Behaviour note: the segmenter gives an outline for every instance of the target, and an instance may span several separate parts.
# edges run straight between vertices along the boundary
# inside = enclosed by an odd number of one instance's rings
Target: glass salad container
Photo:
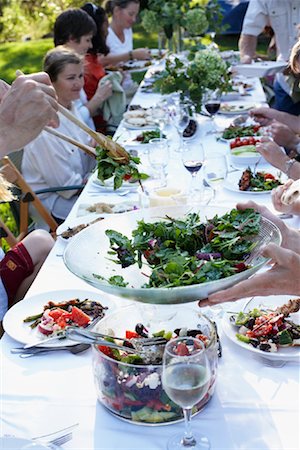
[[[153,425],[160,425],[172,423],[183,419],[182,409],[169,399],[162,386],[161,378],[162,368],[161,363],[147,364],[134,363],[134,354],[129,363],[119,352],[112,354],[110,349],[106,351],[107,347],[93,345],[93,371],[98,400],[106,408],[117,417],[136,424]],[[210,363],[213,376],[208,393],[194,408],[193,414],[197,414],[212,397],[216,383],[218,356],[218,343],[214,324],[205,316],[195,310],[187,308],[176,308],[171,317],[159,322],[159,307],[157,307],[156,314],[146,317],[141,308],[133,304],[119,310],[103,319],[97,326],[97,332],[122,337],[128,336],[135,331],[136,325],[142,323],[148,331],[148,336],[158,333],[167,337],[174,336],[181,329],[180,334],[186,335],[186,330],[196,330],[202,333],[206,342],[206,349]]]

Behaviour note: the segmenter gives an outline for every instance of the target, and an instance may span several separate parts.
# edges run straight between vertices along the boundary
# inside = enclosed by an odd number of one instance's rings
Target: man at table
[[[241,62],[247,64],[251,63],[255,56],[258,35],[263,31],[266,26],[271,26],[275,35],[277,54],[277,60],[288,61],[289,55],[292,48],[298,39],[299,32],[298,25],[300,22],[300,4],[299,0],[250,0],[243,24],[242,31],[239,41],[239,46]],[[275,95],[275,108],[296,115],[300,115],[300,102],[294,103],[289,93],[290,88],[285,79],[284,75],[281,73],[276,75],[275,81],[273,87]]]

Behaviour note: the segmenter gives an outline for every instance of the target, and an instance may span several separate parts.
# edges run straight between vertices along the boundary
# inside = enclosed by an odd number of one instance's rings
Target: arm
[[[115,54],[99,55],[99,61],[104,67],[110,65],[115,65],[122,62],[127,62],[135,59],[138,60],[146,60],[150,59],[151,55],[151,53],[149,49],[145,48],[137,48],[139,49],[135,49],[130,52],[128,52],[120,54]]]
[[[300,163],[295,160],[291,160],[286,154],[276,143],[272,141],[267,138],[262,138],[261,143],[256,145],[257,151],[271,164],[283,172],[286,173],[289,178],[295,180],[300,178]],[[293,164],[291,166],[287,165],[288,161],[293,161]]]
[[[11,87],[3,97],[0,107],[0,156],[2,157],[11,152],[20,149],[34,139],[41,131],[45,125],[58,126],[59,120],[57,114],[58,105],[57,104],[55,91],[51,84],[49,77],[45,72],[27,76],[19,76],[13,83]]]
[[[273,108],[263,107],[257,108],[251,110],[249,114],[259,123],[263,126],[269,125],[274,120],[282,123],[288,126],[292,131],[296,133],[300,133],[300,120],[298,116],[294,116],[290,114],[285,112],[279,111]]]
[[[246,64],[250,64],[255,57],[256,56],[257,36],[255,36],[247,34],[241,34],[238,44],[239,49],[240,53],[240,57],[241,63]]]
[[[92,117],[98,114],[100,109],[103,102],[112,95],[112,84],[108,79],[104,84],[100,84],[100,82],[99,81],[97,89],[93,97],[87,102],[85,106],[88,108],[91,117]]]
[[[274,120],[269,128],[273,139],[279,146],[282,146],[289,150],[296,150],[296,154],[297,152],[297,146],[300,142],[300,137],[289,128],[288,126]]]

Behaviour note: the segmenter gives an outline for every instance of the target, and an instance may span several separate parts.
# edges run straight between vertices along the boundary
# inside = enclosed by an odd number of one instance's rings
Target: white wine
[[[210,371],[199,364],[191,363],[179,363],[177,364],[172,364],[164,368],[163,375],[163,386],[167,394],[175,403],[184,408],[191,408],[201,400],[208,390],[210,379]]]

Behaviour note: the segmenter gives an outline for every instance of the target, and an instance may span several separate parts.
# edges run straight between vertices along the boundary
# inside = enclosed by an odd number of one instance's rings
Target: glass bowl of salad
[[[151,346],[153,361],[144,361],[142,352],[136,354],[113,349],[102,345],[93,345],[93,371],[97,396],[100,403],[118,418],[137,424],[148,425],[166,425],[183,419],[182,409],[169,398],[163,389],[161,380],[162,366],[161,361],[164,345]],[[185,308],[183,313],[182,307],[174,309],[173,318],[165,317],[162,321],[158,321],[159,313],[159,306],[156,314],[145,317],[141,309],[134,305],[130,305],[108,316],[99,323],[96,331],[102,333],[123,338],[127,343],[131,339],[139,339],[139,332],[143,337],[161,336],[168,340],[179,335],[187,335],[200,337],[205,343],[207,353],[213,374],[210,388],[206,396],[194,407],[193,414],[198,413],[210,399],[214,392],[217,374],[218,356],[218,343],[215,325],[208,317],[190,308]],[[114,342],[124,344],[120,340],[115,338]]]

